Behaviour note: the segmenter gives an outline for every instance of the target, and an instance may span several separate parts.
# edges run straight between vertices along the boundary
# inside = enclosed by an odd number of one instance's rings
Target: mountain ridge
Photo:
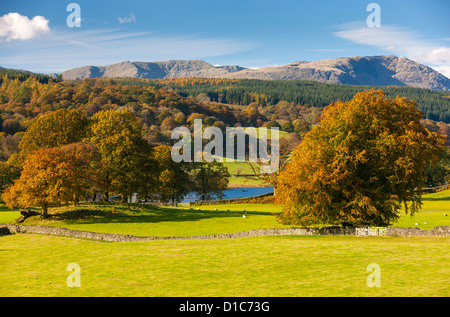
[[[251,69],[235,65],[227,66],[214,66],[202,60],[174,60],[151,62],[134,61],[134,62],[126,61],[104,66],[85,66],[68,70],[61,73],[64,79],[73,80],[79,80],[85,78],[119,78],[124,77],[157,79],[187,77],[197,77],[243,79],[284,80],[296,80],[300,79],[317,81],[325,83],[331,83],[355,85],[390,86],[407,86],[437,90],[450,91],[450,79],[430,67],[406,58],[388,55],[380,56],[356,56],[322,60],[310,62],[304,61],[299,61],[280,66],[273,66]]]

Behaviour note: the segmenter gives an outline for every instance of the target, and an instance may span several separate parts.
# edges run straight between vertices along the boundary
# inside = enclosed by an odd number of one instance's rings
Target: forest
[[[299,80],[267,80],[245,79],[240,80],[230,79],[183,78],[173,79],[123,79],[119,81],[125,84],[144,86],[150,85],[159,88],[171,89],[185,97],[191,96],[195,97],[202,95],[211,101],[228,104],[245,105],[257,104],[263,106],[273,106],[282,101],[299,105],[322,108],[337,100],[348,101],[358,92],[370,90],[373,88],[382,89],[388,98],[394,98],[398,96],[404,96],[417,102],[420,110],[424,113],[425,119],[450,123],[450,93],[419,88],[391,86],[379,87],[333,84],[327,84],[313,81]]]

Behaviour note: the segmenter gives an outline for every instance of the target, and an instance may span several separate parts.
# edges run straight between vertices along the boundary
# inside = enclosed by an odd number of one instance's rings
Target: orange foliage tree
[[[41,149],[26,157],[20,178],[14,181],[14,184],[5,190],[2,197],[6,204],[11,208],[20,207],[18,208],[42,207],[42,217],[46,218],[49,207],[57,205],[63,202],[72,202],[76,203],[82,197],[91,194],[98,176],[98,168],[94,162],[99,162],[100,157],[95,147],[90,144],[74,144],[59,148]]]
[[[277,188],[278,198],[283,207],[278,219],[283,223],[307,225],[327,224],[376,225],[387,225],[398,219],[400,210],[403,206],[406,213],[414,214],[420,208],[422,189],[426,179],[425,170],[428,164],[436,160],[443,149],[443,136],[430,132],[419,124],[423,114],[416,109],[416,103],[405,98],[387,99],[382,91],[373,91],[357,93],[352,100],[346,102],[338,101],[325,108],[320,123],[304,136],[302,143],[295,149],[290,163],[280,175]]]

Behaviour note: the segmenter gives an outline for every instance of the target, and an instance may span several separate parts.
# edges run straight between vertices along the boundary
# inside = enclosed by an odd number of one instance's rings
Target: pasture
[[[449,247],[450,237],[365,237],[343,236],[272,236],[234,239],[174,240],[117,243],[32,234],[16,234],[0,237],[0,296],[194,296],[268,296],[314,297],[319,296],[444,296],[450,296]],[[279,205],[235,204],[200,206],[188,209],[100,203],[94,204],[85,203],[76,208],[68,206],[50,210],[50,219],[29,218],[24,223],[56,226],[79,230],[137,235],[186,236],[237,232],[261,228],[277,228],[286,227],[276,222],[273,213],[281,211]],[[413,217],[403,215],[395,226],[416,226],[426,230],[438,225],[450,225],[449,218],[450,190],[425,196],[422,211]],[[81,287],[67,287],[66,280],[70,272],[66,271],[68,263],[77,263],[81,268]],[[367,283],[369,273],[366,269],[373,262],[381,267],[381,287],[369,287]],[[0,210],[0,223],[11,222],[20,215],[2,206]]]

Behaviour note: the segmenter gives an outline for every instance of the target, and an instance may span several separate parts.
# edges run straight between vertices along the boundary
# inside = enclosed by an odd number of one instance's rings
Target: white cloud
[[[11,12],[0,17],[0,40],[5,39],[6,41],[17,40],[26,40],[34,38],[42,34],[48,33],[50,29],[48,25],[49,22],[50,21],[41,16],[34,16],[31,20],[27,17],[14,12],[15,13]]]
[[[121,18],[120,16],[118,19],[120,24],[127,23],[136,22],[136,19],[134,13],[130,13],[129,17]]]
[[[336,26],[339,30],[333,33],[337,36],[356,43],[375,47],[397,55],[404,56],[418,62],[423,63],[435,69],[445,76],[450,77],[449,68],[450,70],[450,47],[439,46],[432,42],[421,37],[413,31],[406,28],[394,25],[384,25],[372,28],[362,23],[353,22]]]
[[[431,67],[448,78],[450,78],[450,66],[433,66],[435,67]]]
[[[378,48],[390,51],[412,52],[425,51],[427,47],[424,47],[424,41],[420,39],[411,31],[405,28],[393,25],[384,25],[380,27],[368,27],[366,24],[353,22],[340,25],[338,27],[341,31],[334,32],[334,35],[351,41],[360,44],[374,46]]]
[[[428,63],[435,64],[450,64],[450,47],[440,47],[438,48],[432,49],[432,50],[424,54],[423,55],[422,60],[423,60]]]

